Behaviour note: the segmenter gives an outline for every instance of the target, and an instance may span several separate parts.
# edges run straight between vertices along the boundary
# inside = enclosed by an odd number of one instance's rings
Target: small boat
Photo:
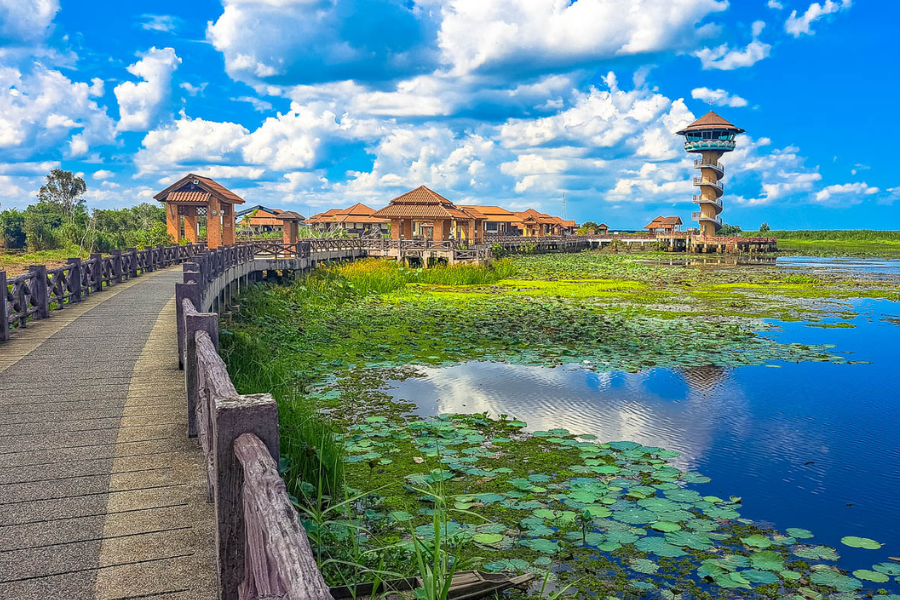
[[[448,600],[477,600],[512,587],[522,586],[534,579],[535,575],[530,573],[514,577],[496,573],[486,573],[478,571],[466,571],[455,574],[452,580]],[[389,594],[388,598],[392,596],[405,599],[414,597],[413,590],[422,586],[422,580],[418,576],[403,579],[389,580],[380,583],[376,590],[372,583],[349,586],[330,587],[331,596],[336,600],[361,599],[368,598],[374,595]]]

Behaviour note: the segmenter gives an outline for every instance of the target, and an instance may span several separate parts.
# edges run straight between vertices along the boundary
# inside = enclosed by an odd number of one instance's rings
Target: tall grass
[[[511,260],[499,260],[491,266],[470,265],[437,266],[426,269],[412,269],[401,266],[394,262],[380,259],[369,259],[338,265],[329,269],[333,274],[345,279],[354,291],[361,295],[376,293],[387,293],[401,288],[408,284],[423,284],[457,286],[470,285],[488,285],[513,276],[517,270]]]
[[[320,489],[330,499],[340,499],[344,489],[344,454],[342,444],[335,439],[335,429],[324,415],[318,413],[313,402],[303,396],[301,386],[305,383],[296,376],[290,364],[277,358],[265,340],[243,333],[222,336],[222,353],[228,365],[229,372],[237,390],[242,393],[271,393],[278,403],[282,461],[280,467],[289,492],[296,498],[308,498],[313,491]]]

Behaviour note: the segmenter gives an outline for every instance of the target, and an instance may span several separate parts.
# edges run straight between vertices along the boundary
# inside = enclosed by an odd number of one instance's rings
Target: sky
[[[516,211],[531,207],[580,221],[604,221],[614,229],[640,228],[656,215],[678,215],[689,223],[694,169],[675,132],[711,109],[745,130],[735,152],[725,155],[725,221],[750,231],[766,221],[773,229],[842,228],[900,229],[900,171],[895,162],[900,57],[899,4],[872,0],[319,0],[160,0],[148,1],[0,0],[0,208],[29,205],[49,169],[60,167],[83,175],[90,208],[116,208],[154,200],[151,196],[189,172],[214,177],[248,202],[309,214],[362,202],[379,209],[395,196],[423,184],[460,204],[497,204]]]

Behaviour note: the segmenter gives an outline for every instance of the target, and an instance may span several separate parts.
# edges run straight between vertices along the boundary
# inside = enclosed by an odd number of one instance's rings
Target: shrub
[[[25,218],[23,213],[16,209],[10,209],[0,212],[0,235],[4,247],[10,249],[17,249],[24,248],[26,243],[26,236],[24,227],[25,223]]]

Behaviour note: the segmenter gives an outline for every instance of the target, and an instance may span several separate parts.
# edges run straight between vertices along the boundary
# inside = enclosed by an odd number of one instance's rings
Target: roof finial
[[[713,101],[712,99],[708,101],[708,103],[710,106],[710,110],[711,112],[714,104],[714,99]]]

